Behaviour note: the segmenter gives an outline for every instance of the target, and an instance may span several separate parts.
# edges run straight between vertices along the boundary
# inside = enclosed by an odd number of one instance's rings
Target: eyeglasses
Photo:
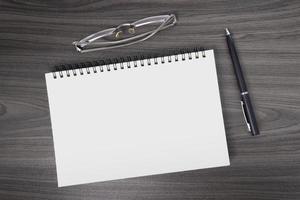
[[[100,50],[111,49],[130,45],[147,40],[158,32],[165,29],[175,25],[177,20],[174,14],[169,14],[171,15],[166,15],[154,16],[142,19],[132,23],[125,23],[120,25],[115,28],[112,28],[97,32],[86,37],[79,41],[74,41],[72,45],[75,45],[77,51],[82,53],[95,51]]]

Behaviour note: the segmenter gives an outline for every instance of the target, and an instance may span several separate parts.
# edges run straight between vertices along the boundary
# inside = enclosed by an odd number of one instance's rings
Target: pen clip
[[[248,120],[248,117],[246,115],[245,108],[243,100],[241,100],[241,105],[244,118],[247,125],[248,131],[251,132],[250,122],[249,124]]]

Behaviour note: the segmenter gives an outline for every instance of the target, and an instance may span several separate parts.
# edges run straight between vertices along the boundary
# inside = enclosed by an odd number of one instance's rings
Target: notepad
[[[217,76],[213,49],[205,51],[186,52],[182,54],[148,59],[133,60],[118,60],[118,62],[102,64],[95,62],[92,66],[81,69],[71,69],[45,74],[48,94],[56,163],[58,186],[64,186],[145,176],[224,166],[229,166],[229,160]]]

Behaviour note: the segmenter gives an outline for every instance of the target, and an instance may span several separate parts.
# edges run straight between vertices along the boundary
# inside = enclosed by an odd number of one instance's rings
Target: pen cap
[[[256,119],[256,118],[253,107],[252,106],[249,94],[248,93],[246,94],[241,96],[241,100],[243,103],[243,108],[242,108],[245,115],[246,124],[247,123],[248,123],[250,127],[250,131],[253,136],[261,134],[259,132],[258,125]]]

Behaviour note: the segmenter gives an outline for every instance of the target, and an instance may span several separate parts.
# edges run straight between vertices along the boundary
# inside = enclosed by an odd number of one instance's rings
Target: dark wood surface
[[[163,200],[208,199],[237,200],[252,199],[300,199],[300,12],[300,1],[295,0],[285,1],[278,0],[228,1],[211,0],[207,1],[171,1],[167,0],[143,1],[78,1],[11,1],[0,0],[0,184],[0,200],[75,200],[79,199],[90,200],[134,200],[159,199]],[[51,71],[55,65],[63,63],[73,63],[122,55],[149,54],[179,48],[197,46],[215,49],[217,66],[231,163],[230,167],[200,170],[130,179],[58,188],[57,184],[53,144],[45,80],[44,73]],[[91,33],[129,21],[134,21],[145,17],[176,12],[179,21],[176,27],[162,32],[148,41],[133,46],[108,51],[84,54],[78,54],[71,45],[72,41],[77,40]],[[224,36],[224,27],[229,27],[233,32],[255,108],[261,133],[259,137],[252,137],[247,132],[240,107],[238,91]]]

